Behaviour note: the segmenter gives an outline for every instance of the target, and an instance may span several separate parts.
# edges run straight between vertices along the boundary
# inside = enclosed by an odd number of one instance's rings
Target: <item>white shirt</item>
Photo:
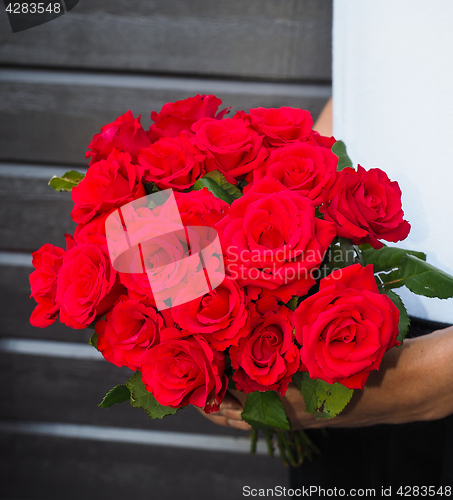
[[[402,199],[405,218],[413,225],[408,239],[395,245],[425,252],[430,263],[453,275],[453,0],[334,0],[333,58],[334,136],[346,143],[349,155],[354,163],[359,163],[366,169],[377,167],[385,171],[392,180],[397,180],[403,193]],[[453,324],[453,299],[444,300],[421,297],[413,294],[404,287],[396,290],[400,295],[412,316]]]

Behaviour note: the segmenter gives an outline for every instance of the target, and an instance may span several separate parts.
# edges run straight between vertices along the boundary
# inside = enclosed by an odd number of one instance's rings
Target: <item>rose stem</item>
[[[297,431],[293,431],[292,433],[293,439],[295,443],[298,457],[298,465],[302,464],[304,460],[304,453],[302,448],[302,442],[300,439],[299,432]]]
[[[286,456],[284,446],[281,438],[281,434],[278,430],[276,433],[277,438],[277,442],[281,458],[285,466],[289,466],[289,464]]]
[[[287,434],[283,431],[281,434],[282,441],[286,451],[286,453],[290,462],[292,466],[296,466],[296,462],[289,443]]]
[[[318,454],[320,454],[320,450],[319,449],[308,436],[304,431],[300,431],[300,436],[302,439],[306,444],[308,448]]]
[[[267,430],[263,431],[265,432],[265,436],[267,445],[268,451],[270,457],[274,457],[274,453],[273,436],[273,431],[265,429]]]
[[[258,432],[256,428],[252,428],[251,439],[251,443],[250,454],[253,455],[254,455],[256,451],[257,441]]]

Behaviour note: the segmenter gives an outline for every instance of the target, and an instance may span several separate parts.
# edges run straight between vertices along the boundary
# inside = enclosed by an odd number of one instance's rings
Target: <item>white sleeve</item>
[[[377,167],[385,171],[392,180],[397,180],[403,192],[403,206],[405,217],[413,226],[409,237],[396,246],[427,252],[429,262],[453,275],[453,0],[334,0],[333,56],[334,134],[336,138],[344,140],[354,163],[359,163],[366,169]],[[453,324],[453,299],[443,300],[418,297],[403,288],[398,290],[411,314],[418,317]]]

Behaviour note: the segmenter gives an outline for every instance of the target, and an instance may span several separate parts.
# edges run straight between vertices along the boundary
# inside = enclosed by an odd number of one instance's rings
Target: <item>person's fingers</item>
[[[224,398],[221,404],[219,409],[218,414],[228,418],[228,419],[233,420],[242,421],[241,414],[243,410],[243,406],[234,396],[229,393],[227,393]]]
[[[219,413],[226,418],[226,424],[231,427],[236,428],[241,430],[250,431],[252,428],[248,423],[243,420],[241,414],[244,408],[243,404],[245,401],[242,396],[245,394],[235,391],[229,391],[226,395],[220,407]]]
[[[224,416],[230,419],[235,420],[242,421],[241,412],[242,414],[242,409],[238,410],[239,409],[222,408],[222,405],[219,411],[220,415]]]
[[[231,427],[231,426],[228,422],[228,417],[223,414],[222,414],[221,410],[208,414],[206,414],[202,408],[195,407],[197,408],[197,409],[202,415],[213,423],[217,425],[223,425],[221,426]]]
[[[234,396],[231,393],[227,392],[220,406],[220,408],[228,409],[232,409],[242,411],[243,407],[239,400]]]
[[[244,408],[247,397],[247,395],[243,392],[239,391],[235,389],[229,389],[227,394],[229,394],[236,399],[241,406],[241,408]]]
[[[247,422],[233,418],[228,418],[227,416],[216,414],[215,415],[211,414],[212,415],[206,416],[212,422],[218,425],[235,428],[240,430],[249,431],[253,428],[247,423]]]
[[[217,415],[214,415],[206,416],[209,420],[217,425],[220,425],[228,427],[230,426],[227,420],[228,420],[225,416],[219,415],[215,414]]]
[[[234,396],[229,392],[227,392],[220,406],[219,411],[208,414],[204,414],[203,409],[198,409],[201,413],[215,424],[235,428],[241,430],[249,431],[253,428],[248,423],[242,420],[241,414],[243,410],[243,404]],[[234,393],[240,394],[238,390]]]
[[[227,426],[235,428],[241,430],[247,431],[251,431],[252,427],[246,422],[242,420],[231,419],[227,419]]]
[[[239,409],[233,408],[233,409],[221,407],[224,405],[221,405],[219,412],[221,417],[224,417],[226,420],[226,425],[235,428],[242,430],[250,430],[253,428],[249,424],[242,419],[241,415],[242,411],[242,407]]]
[[[245,431],[249,431],[253,428],[249,424],[241,419],[240,412],[235,410],[222,409],[217,412],[209,414],[205,414],[202,409],[198,409],[203,416],[209,420],[214,424],[233,428]]]

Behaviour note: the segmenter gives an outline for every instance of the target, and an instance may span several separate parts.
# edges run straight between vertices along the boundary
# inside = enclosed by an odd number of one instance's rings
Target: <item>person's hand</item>
[[[206,415],[203,410],[199,409],[202,414],[212,422],[219,425],[225,426],[247,431],[251,430],[252,428],[248,423],[242,420],[241,415],[244,407],[246,396],[244,393],[237,391],[229,391],[226,394],[220,406],[220,410]]]

